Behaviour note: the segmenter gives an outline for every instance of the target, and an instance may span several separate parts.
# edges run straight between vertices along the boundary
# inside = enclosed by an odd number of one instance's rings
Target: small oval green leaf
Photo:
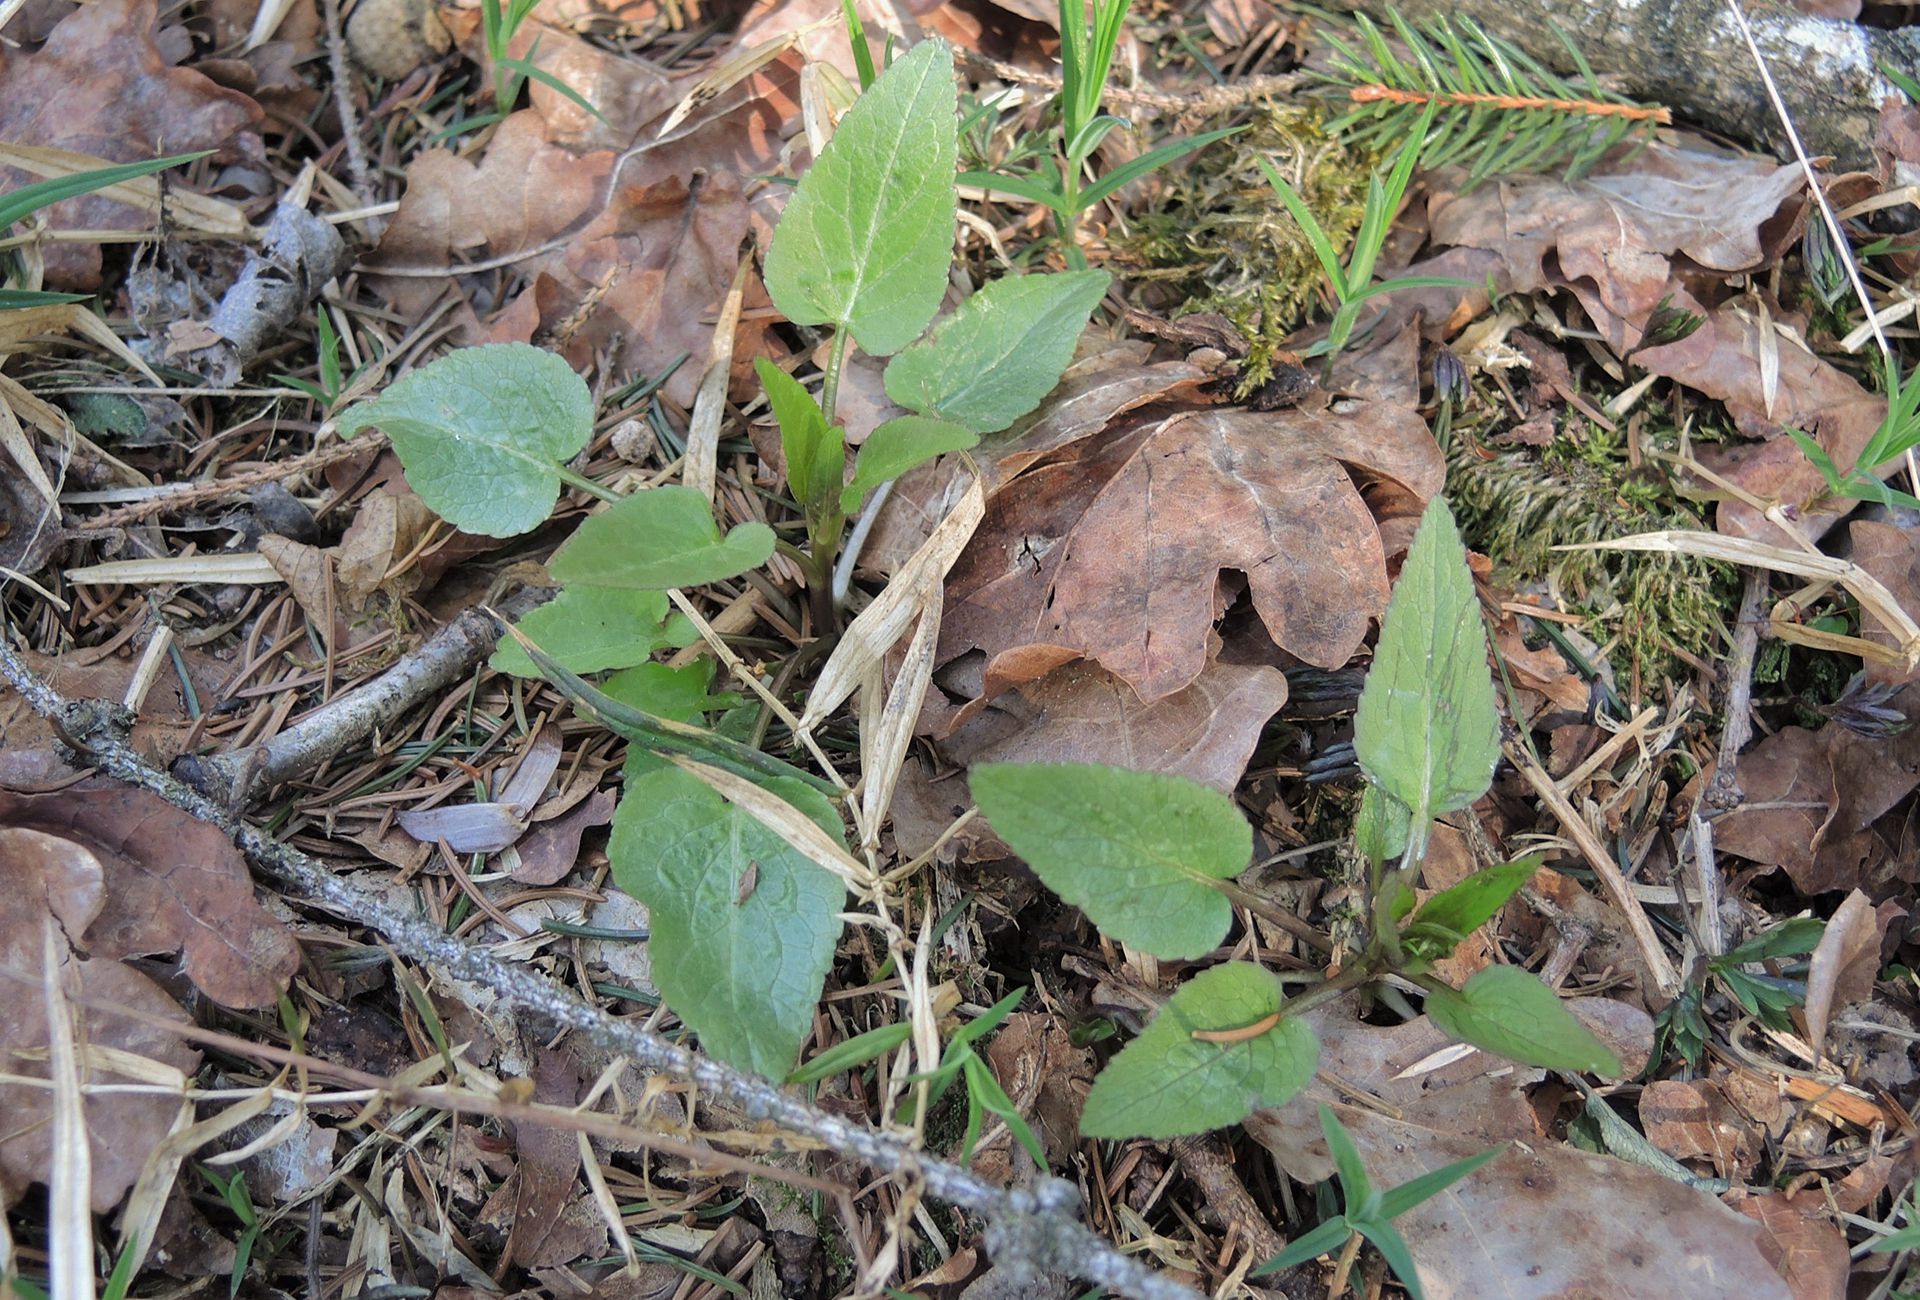
[[[1181,778],[1100,765],[999,763],[976,766],[970,777],[971,793],[990,824],[1058,896],[1080,909],[1109,936],[1161,959],[1200,957],[1221,942],[1231,921],[1231,905],[1212,883],[1246,870],[1252,851],[1251,827],[1230,801],[1215,790]]]
[[[1163,1138],[1208,1131],[1237,1123],[1258,1107],[1282,1105],[1312,1079],[1319,1057],[1319,1040],[1305,1022],[1283,1017],[1275,1027],[1239,1041],[1223,1042],[1194,1038],[1194,1032],[1229,1032],[1258,1024],[1282,1008],[1282,991],[1278,979],[1269,971],[1249,963],[1230,963],[1202,972],[1179,989],[1141,1035],[1119,1053],[1095,1081],[1081,1118],[1081,1130],[1086,1136]]]
[[[946,453],[971,448],[979,442],[977,435],[952,423],[922,416],[905,416],[893,418],[876,427],[861,446],[852,480],[843,491],[840,503],[843,514],[854,515],[867,493],[884,483],[897,479],[917,466]]]
[[[1436,1025],[1450,1036],[1511,1060],[1547,1068],[1619,1077],[1623,1070],[1619,1059],[1563,1006],[1559,997],[1533,974],[1512,966],[1489,966],[1474,974],[1458,992],[1443,986],[1429,986],[1425,1009]]]
[[[1453,886],[1432,896],[1415,911],[1411,924],[1436,926],[1463,935],[1469,934],[1493,916],[1515,894],[1531,880],[1541,865],[1542,855],[1536,853],[1474,873]]]
[[[589,389],[563,358],[526,344],[512,343],[460,349],[394,380],[378,398],[351,406],[338,417],[337,427],[343,438],[375,425],[388,434],[414,491],[440,516],[464,531],[495,537],[511,537],[540,525],[551,515],[560,490],[559,467],[585,447],[593,429],[594,405]]]
[[[665,593],[628,591],[611,588],[578,587],[562,591],[557,597],[520,618],[516,626],[530,639],[538,644],[557,662],[575,673],[591,673],[645,663],[653,651],[668,643],[664,622],[669,608]],[[540,670],[517,641],[505,637],[489,662],[495,670],[523,677],[538,677]]]
[[[755,522],[739,524],[723,537],[702,494],[690,487],[669,485],[638,491],[584,521],[548,564],[551,575],[563,584],[649,590],[696,586],[733,577],[764,564],[773,552],[775,535],[767,525]]]
[[[1107,290],[1111,276],[1098,270],[1005,277],[982,288],[933,329],[929,336],[905,349],[888,364],[883,381],[891,399],[922,414],[947,420],[981,434],[1002,430],[1038,406],[1056,384],[1072,357],[1089,316]]]

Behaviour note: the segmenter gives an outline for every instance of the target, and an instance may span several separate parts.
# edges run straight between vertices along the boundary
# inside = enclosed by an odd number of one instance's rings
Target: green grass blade
[[[1080,194],[1081,210],[1085,210],[1127,184],[1182,157],[1247,128],[1236,127],[1211,132],[1161,146],[1108,173]]]
[[[207,150],[137,162],[94,169],[72,175],[47,179],[17,189],[0,198],[0,231],[49,205],[208,156],[212,151]]]
[[[499,61],[499,66],[509,69],[524,78],[532,80],[556,92],[604,124],[610,124],[601,112],[579,92],[546,70],[535,66],[528,58],[504,58]]]
[[[1410,1180],[1381,1194],[1378,1213],[1382,1221],[1394,1219],[1455,1183],[1467,1177],[1505,1152],[1509,1148],[1504,1143],[1481,1153],[1452,1163]]]
[[[846,1040],[820,1053],[787,1077],[787,1084],[806,1084],[818,1082],[876,1059],[897,1048],[911,1036],[911,1024],[899,1023],[881,1026]]]
[[[1426,1300],[1419,1275],[1408,1244],[1395,1228],[1383,1219],[1367,1219],[1356,1222],[1354,1226],[1376,1247],[1412,1300]]]
[[[91,295],[43,291],[0,289],[0,311],[86,301]]]
[[[979,188],[991,194],[996,193],[1014,196],[1056,211],[1063,205],[1064,199],[1058,191],[1031,177],[1012,176],[980,171],[959,172],[957,184]]]
[[[1249,1272],[1248,1277],[1259,1276],[1292,1268],[1335,1251],[1352,1233],[1353,1229],[1344,1216],[1336,1216],[1291,1242],[1277,1255]]]
[[[870,45],[862,22],[859,17],[853,0],[841,0],[843,15],[846,23],[860,87],[863,92],[872,85],[877,73]]]
[[[1279,173],[1266,158],[1259,158],[1258,162],[1276,192],[1300,226],[1324,272],[1332,284],[1337,298],[1344,302],[1348,296],[1348,284],[1345,271],[1338,254],[1328,239],[1323,229],[1302,196]]]

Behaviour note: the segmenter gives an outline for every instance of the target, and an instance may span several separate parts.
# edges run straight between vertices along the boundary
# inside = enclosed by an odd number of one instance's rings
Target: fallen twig
[[[242,810],[252,796],[316,768],[397,719],[425,699],[441,691],[473,670],[497,646],[501,625],[488,611],[475,606],[465,611],[376,680],[338,697],[286,730],[260,743],[212,757],[185,756],[176,765],[179,775],[202,794],[229,808]],[[509,615],[524,611],[511,607]]]
[[[1505,746],[1508,758],[1586,858],[1614,905],[1621,913],[1662,996],[1671,997],[1680,989],[1680,978],[1627,881],[1597,837],[1554,782],[1553,778],[1518,745]]]
[[[906,1177],[927,1193],[987,1217],[987,1248],[999,1268],[1065,1272],[1135,1300],[1196,1300],[1194,1292],[1116,1250],[1077,1220],[1077,1191],[1063,1180],[1046,1176],[1029,1189],[1002,1189],[957,1164],[928,1156],[906,1142],[815,1108],[769,1083],[713,1062],[596,1007],[529,967],[504,961],[487,950],[455,938],[427,919],[405,914],[332,872],[318,860],[265,834],[234,812],[148,763],[127,743],[125,710],[96,701],[68,702],[31,671],[10,644],[0,639],[0,672],[32,709],[55,722],[70,743],[85,749],[84,758],[113,779],[150,791],[191,815],[221,828],[256,866],[318,905],[385,935],[396,950],[420,963],[481,985],[506,1001],[629,1058],[642,1069],[696,1085],[746,1117],[806,1137],[883,1174]]]

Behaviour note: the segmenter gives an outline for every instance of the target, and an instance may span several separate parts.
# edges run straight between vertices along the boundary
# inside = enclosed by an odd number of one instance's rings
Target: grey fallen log
[[[1790,158],[1792,152],[1726,0],[1560,0],[1516,4],[1509,0],[1398,0],[1394,7],[1406,18],[1421,24],[1440,17],[1467,17],[1562,74],[1576,71],[1554,27],[1575,43],[1594,70],[1625,95],[1670,106],[1677,116]],[[1878,69],[1879,63],[1920,78],[1920,28],[1885,30],[1803,15],[1781,4],[1746,3],[1747,16],[1787,108],[1811,156],[1832,155],[1842,169],[1871,167],[1871,141],[1882,102],[1901,93]],[[1338,8],[1363,10],[1385,25],[1388,7],[1376,0],[1333,0]]]

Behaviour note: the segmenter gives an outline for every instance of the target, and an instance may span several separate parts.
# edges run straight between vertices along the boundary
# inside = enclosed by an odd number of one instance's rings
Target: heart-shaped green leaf
[[[979,442],[978,435],[947,421],[920,416],[902,416],[884,422],[874,429],[860,448],[853,479],[843,490],[840,503],[843,514],[854,515],[868,492],[947,452],[971,448]]]
[[[525,344],[512,343],[459,349],[392,382],[378,398],[351,406],[338,417],[337,428],[344,438],[370,426],[387,432],[412,487],[437,514],[464,531],[496,537],[514,536],[542,524],[552,513],[560,488],[559,467],[583,449],[592,433],[594,405],[589,389],[563,358]]]
[[[1111,277],[1102,270],[1006,277],[989,284],[966,300],[925,338],[905,349],[888,364],[884,378],[886,391],[893,400],[924,415],[938,417],[983,434],[1002,430],[1040,404],[1071,360],[1089,315],[1106,291]]]
[[[752,816],[732,805],[694,776],[677,769],[662,769],[631,778],[615,813],[609,855],[616,882],[650,909],[652,971],[667,1005],[699,1034],[704,1051],[722,1061],[775,1080],[787,1076],[808,1033],[842,927],[845,890],[839,879],[814,864]],[[774,780],[763,783],[838,839],[844,832],[827,799],[798,782]]]
[[[766,261],[766,286],[775,305],[796,325],[827,324],[849,330],[861,348],[876,356],[892,354],[920,334],[931,320],[946,289],[956,208],[957,100],[951,53],[944,42],[928,39],[898,58],[852,106],[819,158],[801,178],[780,219]]]
[[[995,763],[976,766],[970,776],[971,794],[992,826],[1056,894],[1081,910],[1110,937],[1166,960],[1198,957],[1222,942],[1231,919],[1231,905],[1212,883],[1246,870],[1252,851],[1251,826],[1229,800],[1213,789],[1182,778],[1097,765]]]
[[[563,584],[649,590],[696,586],[733,577],[765,563],[772,553],[776,536],[764,523],[741,523],[723,537],[702,494],[690,487],[668,485],[636,492],[584,521],[548,564],[552,576]]]
[[[1513,966],[1489,966],[1474,974],[1459,991],[1430,984],[1425,1009],[1435,1025],[1450,1036],[1511,1060],[1541,1067],[1619,1077],[1623,1069],[1618,1058],[1563,1006],[1558,996],[1534,975]]]
[[[1427,824],[1435,815],[1467,806],[1489,787],[1498,755],[1498,724],[1481,615],[1465,553],[1446,502],[1437,498],[1428,506],[1395,586],[1355,718],[1355,751],[1369,778],[1409,809],[1414,834],[1424,843]]]
[[[591,673],[645,663],[653,651],[669,643],[664,624],[669,604],[663,592],[626,591],[614,588],[578,587],[562,591],[557,597],[520,618],[516,626],[562,665],[575,673]],[[516,641],[505,637],[491,659],[492,668],[520,677],[538,677],[541,671]]]
[[[1194,1032],[1227,1033],[1258,1026],[1282,1008],[1282,991],[1278,979],[1269,971],[1249,963],[1228,963],[1202,972],[1179,989],[1141,1035],[1119,1053],[1095,1081],[1081,1118],[1081,1131],[1086,1136],[1162,1138],[1204,1132],[1238,1123],[1257,1107],[1281,1105],[1307,1084],[1317,1067],[1320,1043],[1304,1021],[1283,1017],[1277,1025],[1235,1042],[1194,1038]]]

